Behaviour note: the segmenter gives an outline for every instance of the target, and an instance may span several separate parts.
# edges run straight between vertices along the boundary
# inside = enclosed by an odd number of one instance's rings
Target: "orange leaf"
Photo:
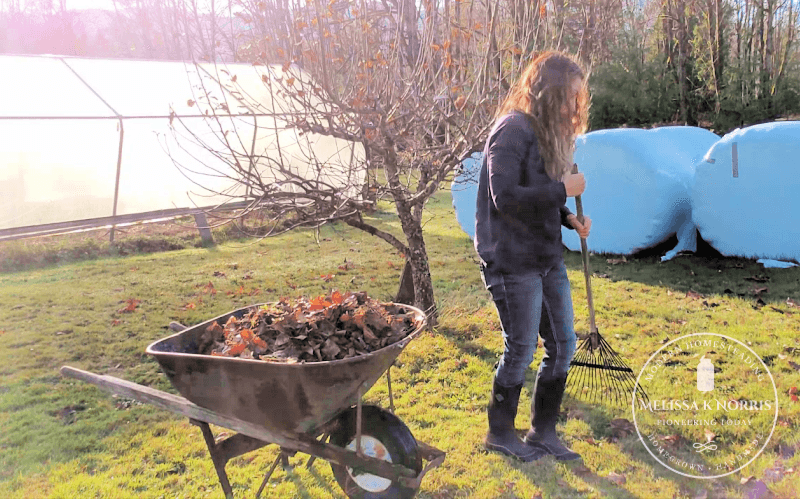
[[[286,83],[289,86],[293,86],[295,82],[295,78],[293,77],[289,77],[291,78],[287,78]]]
[[[227,353],[230,355],[238,355],[242,353],[246,347],[247,346],[243,343],[239,343],[235,344],[229,349]]]
[[[116,326],[120,324],[121,324],[121,320],[116,319],[112,321],[112,326]],[[6,332],[4,331],[0,331],[0,334],[4,334]]]
[[[225,327],[229,326],[230,325],[234,325],[238,322],[235,316],[230,316],[225,325]]]
[[[231,81],[234,83],[236,83],[237,79],[237,75],[233,75],[231,78]]]
[[[253,340],[255,336],[255,335],[251,329],[244,329],[240,331],[240,335],[243,341],[248,342],[254,341]]]
[[[441,49],[441,46],[437,44],[430,44],[431,48],[435,51],[437,51]]]
[[[134,311],[138,306],[138,304],[142,301],[135,299],[130,299],[126,300],[127,305],[124,307],[118,310],[119,313],[129,313]]]
[[[475,26],[474,24],[473,29],[477,31],[477,30],[481,30],[483,27],[484,26],[480,23],[475,23]]]
[[[192,107],[193,107],[195,103],[196,102],[191,99],[190,98],[187,102],[187,106]]]
[[[260,337],[256,337],[253,341],[254,346],[261,349],[265,349],[267,347],[267,343],[262,339]]]
[[[446,40],[443,45],[443,47],[446,51],[451,45],[451,44],[450,40]]]
[[[540,6],[539,13],[540,17],[546,17],[547,11],[545,3]]]
[[[455,107],[459,110],[463,110],[464,107],[466,103],[466,98],[464,95],[460,95],[456,100],[454,104],[455,104]]]
[[[332,293],[331,298],[332,302],[337,305],[342,303],[344,299],[343,295],[337,290]]]
[[[187,304],[183,307],[186,310],[193,309],[197,308],[196,307],[195,303],[191,302]]]

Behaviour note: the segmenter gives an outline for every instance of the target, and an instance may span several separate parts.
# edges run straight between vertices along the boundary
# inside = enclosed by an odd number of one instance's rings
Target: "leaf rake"
[[[574,398],[593,404],[597,402],[610,402],[614,405],[631,406],[633,394],[646,404],[650,401],[643,388],[637,385],[637,378],[633,371],[600,334],[596,326],[589,268],[588,250],[586,240],[581,237],[581,249],[586,287],[590,325],[590,331],[578,347],[571,363],[567,379],[567,392]],[[577,217],[580,222],[584,222],[581,198],[579,194],[576,198]],[[573,173],[577,173],[577,164],[573,168]]]

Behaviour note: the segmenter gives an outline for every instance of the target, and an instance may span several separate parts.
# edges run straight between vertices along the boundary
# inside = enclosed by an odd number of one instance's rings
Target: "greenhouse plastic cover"
[[[800,262],[800,224],[797,219],[800,211],[800,122],[774,122],[736,130],[721,138],[696,165],[696,180],[692,191],[693,219],[704,240],[724,255]]]
[[[696,232],[692,221],[690,191],[696,163],[720,137],[699,127],[660,127],[652,130],[632,129],[600,130],[580,136],[577,140],[575,159],[588,183],[582,198],[585,214],[593,220],[592,230],[587,242],[589,250],[600,253],[630,254],[657,244],[677,233],[679,244],[664,257],[669,258],[683,250],[696,250]],[[452,193],[457,218],[463,230],[473,239],[475,231],[475,215],[477,192],[477,180],[482,155],[477,154],[462,164],[462,170],[453,182]],[[563,243],[571,250],[580,251],[580,241],[576,231],[562,228]],[[574,213],[576,209],[572,196],[566,203]]]
[[[301,135],[274,117],[242,116],[291,107],[286,102],[273,96],[261,78],[269,74],[268,83],[282,75],[280,67],[259,67],[242,64],[218,65],[175,62],[86,59],[49,56],[0,56],[0,70],[5,75],[0,81],[0,92],[9,97],[0,101],[0,187],[5,194],[0,202],[0,229],[14,228],[111,216],[114,211],[114,199],[120,143],[122,137],[117,216],[176,208],[207,207],[238,200],[245,188],[231,177],[227,164],[195,141],[195,137],[223,151],[221,129],[235,132],[228,135],[229,154],[248,155],[253,145],[254,127],[258,126],[253,151],[259,159],[255,166],[267,184],[281,179],[270,167],[270,161],[280,161],[306,178],[321,177],[335,184],[354,186],[343,195],[357,196],[364,177],[364,151],[360,144],[313,134]],[[208,91],[212,101],[230,103],[230,116],[219,116],[219,122],[204,116],[212,108],[202,96]],[[257,109],[234,96],[249,95],[257,104]],[[179,116],[170,129],[170,113]]]

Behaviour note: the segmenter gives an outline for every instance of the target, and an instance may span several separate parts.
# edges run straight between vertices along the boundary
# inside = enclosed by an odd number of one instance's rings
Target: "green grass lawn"
[[[190,325],[245,305],[301,295],[316,296],[332,289],[362,291],[388,301],[395,293],[404,260],[385,243],[340,224],[259,241],[230,242],[214,247],[96,259],[0,274],[0,497],[104,498],[223,497],[199,429],[173,414],[129,400],[113,397],[90,385],[59,376],[63,364],[121,378],[175,393],[155,361],[143,352],[148,344],[169,334],[170,320]],[[398,416],[408,425],[416,438],[448,452],[445,463],[425,476],[419,498],[601,498],[746,497],[755,480],[764,481],[773,497],[795,498],[800,485],[798,431],[800,403],[791,398],[790,388],[800,385],[800,309],[786,303],[788,297],[800,303],[800,269],[765,269],[750,260],[683,257],[662,264],[654,257],[613,264],[607,255],[592,255],[593,287],[599,329],[637,374],[650,356],[669,339],[690,333],[715,332],[747,342],[768,364],[779,391],[779,422],[766,449],[755,461],[737,473],[711,481],[687,478],[665,469],[646,452],[636,434],[618,434],[611,423],[616,418],[631,419],[630,409],[585,404],[567,397],[559,428],[569,446],[584,455],[584,465],[562,464],[549,457],[526,465],[483,450],[481,443],[487,428],[485,411],[495,363],[501,350],[498,318],[480,279],[471,243],[456,223],[448,192],[440,192],[428,205],[424,227],[441,322],[437,329],[412,341],[391,372]],[[343,498],[327,463],[319,459],[310,471],[303,466],[307,455],[292,456],[293,471],[278,468],[261,497]],[[236,497],[252,497],[278,450],[271,446],[232,460],[227,467]],[[579,254],[566,253],[578,332],[588,331],[586,294]],[[399,223],[388,210],[369,215],[370,221],[399,235]],[[381,379],[366,396],[367,402],[389,407],[386,383]],[[531,395],[525,389],[517,422],[520,431],[526,428]],[[131,299],[140,301],[133,312],[122,312]],[[544,352],[537,350],[534,368]]]

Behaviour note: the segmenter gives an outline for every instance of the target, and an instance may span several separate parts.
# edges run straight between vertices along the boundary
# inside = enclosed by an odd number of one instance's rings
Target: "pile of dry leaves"
[[[417,328],[416,313],[406,306],[380,302],[368,297],[366,292],[348,293],[342,294],[335,290],[332,294],[311,299],[300,298],[291,304],[286,297],[274,304],[253,308],[241,318],[231,316],[224,325],[214,322],[206,328],[200,339],[199,352],[206,355],[233,357],[278,362],[307,362],[328,361],[349,358],[369,353],[399,341]]]

